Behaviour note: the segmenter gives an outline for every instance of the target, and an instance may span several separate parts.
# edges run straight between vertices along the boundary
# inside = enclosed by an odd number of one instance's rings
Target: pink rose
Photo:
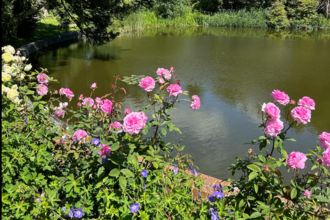
[[[303,98],[298,101],[298,105],[299,105],[306,108],[311,110],[315,110],[315,104],[314,100],[306,96],[303,97]]]
[[[165,81],[164,80],[161,76],[158,81],[159,84],[164,84]]]
[[[280,117],[280,112],[279,108],[272,103],[267,103],[269,104],[264,103],[262,107],[262,111],[265,112],[268,120],[275,119],[281,118]]]
[[[98,97],[95,99],[95,102],[100,105],[104,104],[103,103],[102,99]]]
[[[91,89],[96,89],[97,85],[95,81],[91,86]]]
[[[174,67],[171,67],[170,70],[172,73],[174,71]]]
[[[82,93],[79,97],[79,99],[81,99],[82,101],[83,97],[83,95]]]
[[[80,142],[81,141],[85,142],[88,135],[86,131],[82,130],[78,130],[73,134],[73,138],[74,142],[78,142],[78,141]]]
[[[103,156],[109,157],[111,152],[111,146],[106,145],[102,144],[98,145],[103,148],[97,153],[100,155],[102,156],[100,157],[105,157]]]
[[[330,133],[324,132],[318,137],[320,140],[320,142],[319,143],[321,147],[326,148],[324,149],[330,148]]]
[[[147,117],[144,112],[133,112],[129,114],[124,118],[124,122],[123,127],[125,132],[130,135],[138,134],[145,126],[146,125]]]
[[[58,94],[58,90],[54,90],[56,91],[53,93]]]
[[[116,121],[110,124],[110,129],[114,129],[118,131],[113,131],[113,133],[121,133],[122,131],[122,127],[123,125],[119,122]]]
[[[301,123],[306,124],[309,122],[310,122],[311,116],[311,110],[309,109],[307,109],[301,106],[297,106],[299,107],[295,107],[291,112],[291,115],[294,120],[299,124]]]
[[[62,108],[58,107],[55,107],[53,108],[54,112],[54,117],[59,118],[61,117],[66,113]]]
[[[94,104],[94,100],[91,98],[89,97],[84,99],[82,104],[85,106],[87,106],[89,102],[89,105],[91,108]]]
[[[110,100],[106,99],[104,101],[103,99],[103,104],[101,106],[101,110],[106,113],[108,114],[106,115],[110,115],[112,111],[112,102]]]
[[[72,99],[74,96],[74,94],[70,89],[66,88],[61,88],[60,91],[61,96],[63,93],[68,99]]]
[[[307,197],[310,197],[311,193],[312,192],[306,189],[305,193],[303,194]]]
[[[283,122],[279,119],[273,119],[271,120],[267,120],[265,124],[265,128],[264,131],[266,135],[266,136],[270,136],[275,137],[279,134],[280,134],[282,129],[283,129]]]
[[[330,148],[327,148],[323,153],[323,162],[324,166],[328,169],[330,169]]]
[[[276,102],[277,102],[282,105],[287,105],[290,101],[290,99],[288,95],[284,92],[282,92],[278,90],[274,90],[271,94],[271,96],[276,104]]]
[[[293,100],[291,100],[290,104],[294,105],[295,103],[295,101]]]
[[[139,83],[140,87],[144,90],[148,92],[151,92],[155,87],[155,82],[153,78],[151,77],[145,77],[147,78],[142,78]]]
[[[305,162],[307,159],[306,155],[300,152],[291,152],[288,156],[287,161],[286,159],[287,165],[291,170],[294,169],[301,169],[305,168]]]
[[[50,78],[49,77],[49,76],[45,74],[41,74],[37,76],[38,82],[42,84],[48,83]]]
[[[171,84],[171,85],[167,87],[167,90],[170,94],[170,96],[175,97],[181,94],[182,94],[182,92],[181,87],[177,84]]]
[[[93,108],[96,109],[97,107],[98,106],[94,104]]]
[[[323,163],[323,159],[322,158],[318,158],[317,162],[321,164]]]
[[[76,104],[79,106],[81,106],[81,103],[79,102]]]
[[[130,109],[128,108],[126,110],[125,108],[125,113],[127,116],[130,112]]]
[[[269,167],[267,166],[265,166],[265,170],[268,171],[269,169]]]
[[[37,88],[37,94],[41,96],[43,96],[47,94],[48,93],[48,89],[46,85],[40,84],[36,86],[40,88]]]
[[[168,80],[171,79],[171,74],[169,70],[162,68],[158,68],[157,72],[156,70],[157,75],[164,78]]]
[[[193,95],[192,98],[193,101],[191,102],[191,106],[190,104],[191,109],[196,110],[200,108],[201,102],[200,104],[200,99],[197,95]]]

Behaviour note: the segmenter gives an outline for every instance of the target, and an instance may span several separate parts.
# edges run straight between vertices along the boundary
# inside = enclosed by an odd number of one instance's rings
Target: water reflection
[[[201,98],[202,106],[198,111],[192,111],[187,103],[181,102],[178,110],[173,111],[173,122],[182,130],[183,134],[170,133],[166,140],[170,141],[184,139],[182,144],[186,146],[186,151],[192,154],[201,172],[223,179],[231,176],[226,169],[234,160],[236,156],[243,157],[250,146],[242,144],[252,140],[263,134],[258,126],[261,122],[260,115],[261,103],[271,101],[270,94],[273,89],[284,90],[295,101],[304,96],[311,96],[316,101],[316,109],[312,114],[311,124],[294,126],[290,136],[297,139],[297,142],[287,143],[286,148],[288,152],[295,151],[306,152],[316,145],[317,137],[322,131],[330,131],[329,71],[330,67],[330,32],[319,31],[309,32],[300,32],[289,30],[279,31],[264,29],[242,28],[213,28],[192,27],[190,28],[172,28],[150,29],[143,32],[126,34],[103,46],[96,47],[88,46],[83,42],[76,43],[46,52],[37,58],[34,65],[48,68],[52,77],[59,79],[61,85],[51,85],[50,90],[65,87],[70,88],[76,95],[74,103],[80,94],[89,95],[91,83],[98,82],[98,88],[94,95],[99,97],[110,92],[109,84],[114,82],[114,75],[126,76],[142,74],[156,77],[156,70],[160,67],[169,68],[173,66],[182,83],[183,89],[190,91],[190,95],[198,94]],[[139,87],[123,84],[128,92],[126,96],[121,94],[116,97],[125,103],[124,108],[128,107],[136,112],[148,103],[145,93]],[[287,112],[288,108],[281,108],[282,116]]]

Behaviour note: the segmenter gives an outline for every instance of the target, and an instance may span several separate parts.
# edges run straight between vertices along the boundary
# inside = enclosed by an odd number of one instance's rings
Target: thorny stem
[[[286,135],[287,132],[292,126],[295,122],[294,120],[285,131],[284,134]]]
[[[272,150],[270,156],[272,156],[274,150],[275,142],[275,137],[273,137],[273,145]]]

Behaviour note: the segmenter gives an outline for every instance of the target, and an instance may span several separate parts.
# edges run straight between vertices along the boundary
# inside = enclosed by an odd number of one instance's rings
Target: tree
[[[18,0],[2,0],[2,5],[1,9],[2,15],[2,39],[13,38],[17,37],[17,29],[23,22],[32,17],[42,17],[42,9],[48,7],[56,11],[56,12],[62,19],[71,20],[78,26],[80,30],[86,37],[89,42],[97,45],[105,43],[117,35],[110,30],[110,27],[114,19],[122,20],[127,14],[139,8],[134,4],[133,5],[134,0],[24,0],[26,1]]]

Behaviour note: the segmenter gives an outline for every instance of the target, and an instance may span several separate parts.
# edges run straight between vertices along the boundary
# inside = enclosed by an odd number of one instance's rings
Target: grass
[[[8,41],[4,41],[3,40],[2,45],[11,45],[15,47],[16,48],[25,44],[48,37],[59,34],[68,32],[79,31],[79,28],[65,28],[59,29],[58,27],[59,23],[55,18],[51,17],[46,17],[48,18],[43,19],[36,23],[36,29],[32,31],[28,37],[24,38],[20,38],[14,39]]]

